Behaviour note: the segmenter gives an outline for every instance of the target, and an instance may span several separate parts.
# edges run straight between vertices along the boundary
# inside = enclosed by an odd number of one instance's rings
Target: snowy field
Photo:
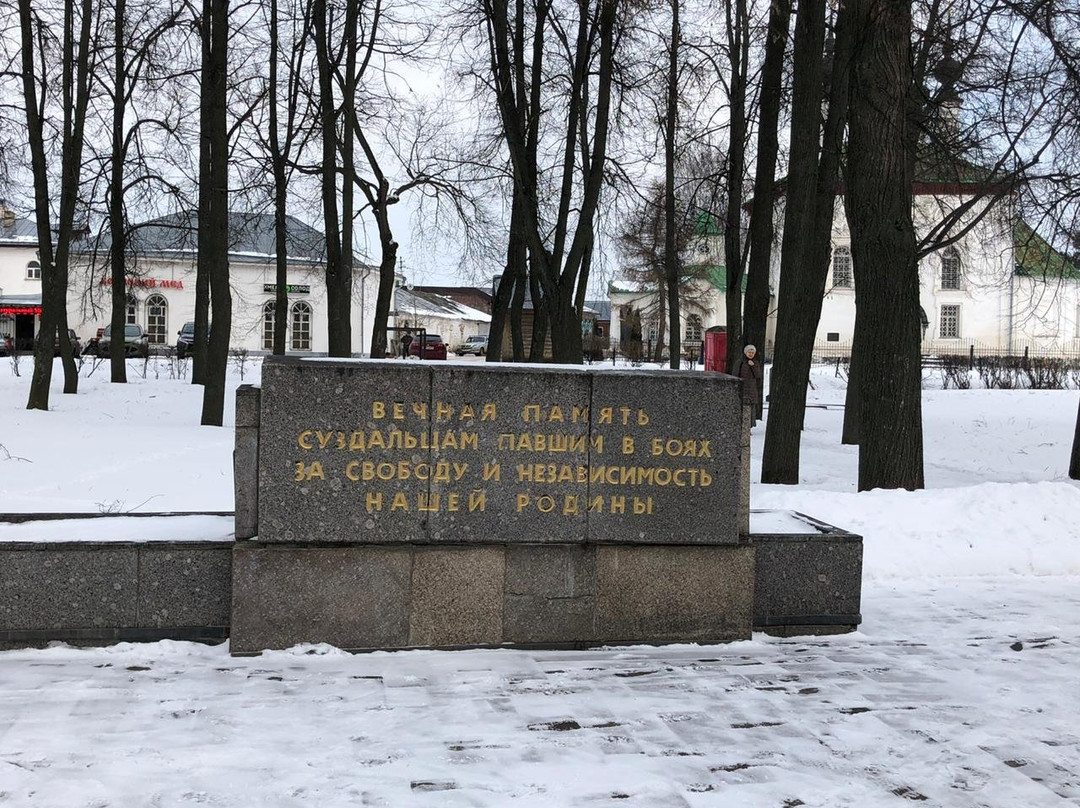
[[[0,806],[593,806],[900,806],[911,803],[953,807],[1080,806],[1080,486],[1065,478],[1078,397],[1077,391],[925,391],[927,491],[855,493],[856,451],[839,443],[844,390],[829,369],[816,372],[803,442],[803,484],[797,487],[753,486],[753,508],[795,508],[866,537],[862,631],[840,637],[755,640],[727,645],[552,652],[498,651],[382,653],[352,656],[321,646],[232,660],[225,648],[176,643],[0,652]],[[53,395],[53,413],[25,411],[29,367],[17,378],[0,362],[0,511],[96,511],[231,510],[231,430],[199,427],[200,392],[160,368],[124,387],[108,385],[105,367],[83,380],[79,396]],[[759,424],[753,435],[755,477],[764,429]]]

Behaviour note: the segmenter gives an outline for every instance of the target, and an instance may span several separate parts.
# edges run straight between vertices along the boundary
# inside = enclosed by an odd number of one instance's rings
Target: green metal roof
[[[1080,268],[1072,259],[1055,249],[1027,223],[1021,220],[1014,225],[1014,248],[1015,274],[1039,278],[1056,278],[1072,280],[1080,280]]]

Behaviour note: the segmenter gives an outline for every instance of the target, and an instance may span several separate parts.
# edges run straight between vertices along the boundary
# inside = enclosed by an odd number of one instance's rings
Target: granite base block
[[[714,546],[601,546],[598,550],[597,568],[598,588],[596,620],[599,634],[608,642],[652,643],[673,642],[714,642],[750,639],[752,629],[754,562],[753,550],[749,545]]]
[[[506,642],[526,644],[572,643],[590,641],[598,636],[595,622],[597,581],[597,548],[593,546],[554,546],[514,545],[506,547],[506,593],[503,630]]]
[[[500,546],[478,546],[443,548],[416,548],[413,554],[409,646],[445,647],[499,644],[502,640],[502,626],[505,565],[504,548]]]
[[[204,636],[220,639],[227,635],[230,619],[231,543],[194,541],[147,543],[21,543],[17,546],[0,545],[0,638],[9,644],[29,644],[52,641],[111,641],[150,639],[199,639]]]
[[[825,524],[796,513],[808,523],[807,534],[750,535],[756,556],[756,569],[754,591],[754,625],[756,629],[781,636],[804,634],[826,634],[854,630],[861,622],[862,537]]]
[[[244,542],[235,544],[233,553],[231,652],[248,653],[289,647],[299,643],[328,643],[344,649],[374,649],[406,646],[409,638],[409,583],[412,559],[409,549],[367,546],[333,547],[301,547]]]

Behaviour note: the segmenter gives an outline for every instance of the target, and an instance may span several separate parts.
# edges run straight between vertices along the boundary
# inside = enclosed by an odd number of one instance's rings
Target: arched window
[[[146,301],[147,326],[148,340],[151,344],[165,344],[167,333],[167,317],[168,303],[163,296],[155,294],[150,296]]]
[[[292,308],[291,327],[291,350],[307,351],[311,349],[311,326],[312,308],[305,302],[301,301],[294,304]]]
[[[837,288],[853,288],[853,279],[852,258],[850,248],[846,246],[838,246],[833,253],[833,286]]]
[[[948,247],[942,255],[941,282],[941,289],[946,290],[957,290],[961,289],[962,276],[962,270],[959,255],[954,248]]]
[[[275,323],[275,301],[271,300],[266,302],[263,307],[263,331],[262,346],[264,350],[273,350]]]
[[[686,325],[686,334],[685,338],[687,342],[700,342],[702,339],[702,321],[700,316],[696,314],[691,314],[687,316]]]
[[[28,262],[26,270],[26,278],[29,280],[41,280],[41,267],[39,261],[35,260],[32,260]]]
[[[127,299],[126,316],[125,324],[132,325],[137,324],[137,317],[138,299],[133,295],[129,294]]]

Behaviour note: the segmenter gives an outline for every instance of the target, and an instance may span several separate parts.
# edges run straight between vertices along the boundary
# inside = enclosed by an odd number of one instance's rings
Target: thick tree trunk
[[[774,232],[775,176],[778,147],[778,125],[782,96],[783,65],[791,10],[790,0],[774,0],[771,6],[759,101],[759,123],[753,208],[751,212],[749,230],[750,248],[744,309],[744,326],[745,342],[756,346],[763,361],[765,356],[767,315],[770,297],[770,270]],[[758,380],[759,401],[764,401],[763,377]]]
[[[393,239],[386,213],[385,200],[374,208],[380,235],[381,257],[379,272],[379,282],[371,342],[371,358],[385,358],[388,344],[387,329],[396,275],[396,262],[398,245]],[[385,199],[380,188],[380,201]]]
[[[724,240],[726,277],[725,300],[727,336],[726,368],[730,374],[735,372],[745,344],[742,332],[742,307],[743,255],[741,233],[741,221],[745,164],[746,114],[746,90],[749,37],[745,0],[735,0],[727,5],[727,32],[730,73],[729,82],[729,133],[728,156],[726,167],[727,193]]]
[[[124,28],[126,0],[115,0],[114,41],[114,81],[109,219],[110,236],[111,306],[110,325],[112,337],[110,344],[110,377],[112,383],[126,383],[126,364],[124,332],[127,306],[126,271],[127,234],[124,213],[124,120],[126,108],[126,74]]]
[[[799,316],[800,308],[813,303],[805,299],[806,289],[799,276],[810,247],[812,230],[816,222],[815,208],[818,173],[823,51],[825,24],[825,4],[823,0],[806,0],[799,5],[796,17],[793,70],[794,74],[790,160],[782,251],[776,342],[770,389],[770,415],[767,423],[762,465],[762,483],[795,484],[799,483],[800,442],[807,383],[806,372],[799,369],[805,364],[798,355],[808,340],[812,347],[815,320],[807,334],[807,320]]]
[[[284,355],[286,350],[286,329],[288,318],[287,271],[287,190],[286,155],[282,152],[279,133],[278,82],[279,38],[279,0],[271,0],[270,23],[270,55],[269,86],[270,125],[269,137],[274,186],[275,260],[275,274],[276,288],[274,308],[273,355]]]
[[[528,358],[528,362],[539,363],[545,361],[545,348],[548,337],[549,319],[548,302],[543,293],[534,269],[530,267],[528,281],[530,290],[529,294],[533,309],[533,317]]]
[[[873,358],[874,371],[858,374],[861,425],[858,488],[923,488],[923,449],[921,411],[919,285],[912,211],[912,175],[907,157],[912,131],[907,121],[911,74],[910,54],[911,6],[907,0],[853,0],[856,11],[856,44],[853,61],[849,158],[849,183],[853,261],[859,300],[856,317],[874,326],[861,332],[860,354]],[[860,362],[860,370],[867,369],[868,362]]]
[[[211,195],[207,192],[212,183],[212,178],[211,109],[205,98],[200,98],[199,185],[198,214],[196,224],[196,237],[198,245],[196,264],[196,285],[193,340],[191,349],[192,363],[192,384],[204,385],[207,378],[208,343],[210,324],[212,257],[208,243],[204,243],[208,233],[204,228],[211,218]],[[201,38],[203,81],[202,88],[204,95],[207,90],[213,55],[212,30],[213,0],[202,0]]]
[[[522,320],[528,280],[527,258],[516,267],[517,276],[515,282],[513,297],[511,302],[510,317],[510,324],[513,362],[524,362],[526,358]]]
[[[665,156],[664,218],[664,264],[671,350],[669,365],[671,369],[680,369],[681,330],[680,325],[680,264],[676,243],[675,142],[678,124],[678,112],[679,90],[678,83],[680,38],[679,15],[680,0],[671,0],[671,19],[664,140]],[[663,327],[663,317],[661,313],[661,332]]]
[[[321,191],[326,249],[325,273],[327,290],[328,348],[330,355],[347,356],[349,345],[349,321],[351,306],[351,272],[342,268],[342,246],[338,210],[337,166],[338,162],[337,110],[333,93],[333,70],[327,32],[327,0],[313,0],[313,21],[319,91],[318,109],[322,150]],[[372,341],[372,358],[383,358],[386,350],[385,325],[385,320],[381,342]],[[379,298],[383,298],[383,291],[380,287]],[[375,329],[379,331],[377,315]]]
[[[1076,480],[1080,480],[1080,405],[1078,405],[1078,409],[1069,469],[1069,478]]]
[[[521,201],[514,193],[508,237],[506,263],[492,305],[492,315],[486,359],[490,361],[501,361],[503,357],[503,344],[507,321],[512,322],[513,313],[511,306],[520,284],[522,298],[524,294],[524,285],[517,280],[524,275],[524,269],[527,258],[527,251],[522,226]],[[517,320],[517,329],[520,340],[520,319]],[[520,308],[516,314],[520,318]]]
[[[223,421],[229,343],[231,335],[231,297],[228,260],[228,137],[226,121],[226,91],[228,24],[228,0],[204,0],[203,13],[210,18],[209,35],[211,45],[203,75],[202,103],[206,105],[207,113],[204,119],[208,128],[202,134],[210,149],[209,186],[200,188],[200,209],[209,212],[209,218],[199,220],[199,244],[200,260],[205,250],[211,297],[212,325],[207,346],[201,424],[221,426]]]

